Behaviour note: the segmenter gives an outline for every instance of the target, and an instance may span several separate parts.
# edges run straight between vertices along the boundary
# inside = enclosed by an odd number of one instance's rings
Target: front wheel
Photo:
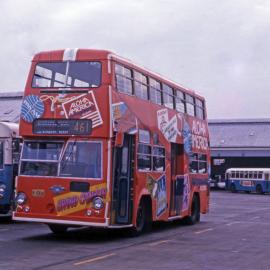
[[[131,235],[133,236],[137,236],[143,233],[148,232],[151,230],[152,221],[152,217],[150,201],[149,204],[147,200],[142,200],[138,208],[136,218],[136,227],[132,228]]]
[[[48,224],[49,229],[55,234],[63,234],[67,231],[68,227],[64,225],[56,224]]]
[[[191,215],[186,217],[184,220],[187,225],[193,225],[200,221],[200,202],[199,197],[198,195],[194,195],[192,200],[191,211]]]

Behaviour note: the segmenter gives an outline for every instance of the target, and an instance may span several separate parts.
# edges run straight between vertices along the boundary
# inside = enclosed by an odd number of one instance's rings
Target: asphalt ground
[[[33,223],[18,223],[0,220],[0,269],[14,269],[18,270],[31,269],[46,269],[50,270],[65,269],[115,269],[119,270],[126,269],[145,269],[150,270],[155,269],[201,269],[213,270],[226,269],[252,269],[270,269],[270,195],[262,195],[239,193],[231,193],[224,191],[211,191],[210,213],[201,217],[201,222],[193,226],[186,226],[175,222],[155,224],[151,233],[137,237],[128,237],[126,231],[120,230],[95,230],[87,228],[73,229],[61,236],[54,235],[49,230],[46,225]]]

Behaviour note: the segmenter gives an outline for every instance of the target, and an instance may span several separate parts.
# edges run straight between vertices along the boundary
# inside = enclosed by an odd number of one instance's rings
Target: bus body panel
[[[14,191],[13,172],[13,165],[4,165],[3,169],[1,170],[0,171],[0,185],[3,184],[6,186],[4,193],[2,198],[0,198],[0,216],[4,215],[9,215],[11,214],[10,210],[11,211],[13,195]]]
[[[11,212],[13,208],[15,178],[17,174],[18,167],[20,146],[18,134],[18,124],[14,123],[4,122],[0,122],[0,167],[0,216],[11,216]]]
[[[89,194],[95,192],[106,199],[109,195],[106,189],[106,183],[102,182],[98,182],[92,183],[88,195],[81,192],[71,192],[71,182],[81,183],[83,181],[79,179],[70,180],[66,179],[56,178],[52,179],[39,177],[34,178],[21,176],[18,182],[17,191],[20,192],[22,186],[26,194],[27,198],[25,206],[17,209],[17,217],[36,218],[64,220],[74,220],[75,222],[84,222],[105,223],[105,210],[100,211],[96,211],[91,208],[91,204],[88,202],[92,198],[93,194]],[[91,210],[91,215],[87,216],[87,210]]]

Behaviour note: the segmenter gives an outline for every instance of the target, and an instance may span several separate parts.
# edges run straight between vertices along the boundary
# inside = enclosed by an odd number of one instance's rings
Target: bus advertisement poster
[[[163,175],[157,180],[157,189],[156,193],[157,205],[157,213],[156,211],[157,217],[161,215],[166,209],[167,205],[166,185],[166,177],[167,176]]]

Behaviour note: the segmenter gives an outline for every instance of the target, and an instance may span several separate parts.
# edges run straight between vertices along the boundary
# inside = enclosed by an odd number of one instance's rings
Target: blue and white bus
[[[231,192],[244,191],[249,193],[250,192],[255,192],[259,194],[262,194],[270,192],[270,168],[231,168],[226,170],[226,186]]]
[[[5,217],[11,216],[13,203],[15,179],[18,173],[18,164],[20,155],[21,141],[19,134],[19,125],[15,123],[5,122],[0,122],[0,217]]]

